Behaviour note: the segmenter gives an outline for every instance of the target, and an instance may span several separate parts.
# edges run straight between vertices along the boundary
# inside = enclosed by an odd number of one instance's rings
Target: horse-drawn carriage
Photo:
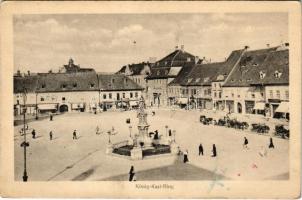
[[[205,125],[208,125],[212,123],[213,122],[213,118],[207,118],[206,116],[202,115],[200,117],[200,122]]]
[[[279,136],[283,138],[289,138],[289,131],[288,127],[287,127],[283,125],[276,125],[275,128],[275,135],[278,136]]]
[[[251,131],[259,133],[268,133],[270,129],[269,126],[268,126],[265,124],[252,124],[252,127]]]

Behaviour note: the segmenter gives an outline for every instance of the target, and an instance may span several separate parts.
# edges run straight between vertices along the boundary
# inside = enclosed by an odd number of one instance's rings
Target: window
[[[260,79],[263,79],[264,78],[266,74],[262,71],[259,72]]]
[[[232,93],[231,96],[234,97],[234,93]]]
[[[44,98],[42,97],[41,96],[40,101],[44,101]]]
[[[206,97],[207,93],[207,90],[204,90],[204,94]]]
[[[77,87],[77,83],[74,83],[73,86],[74,88]]]
[[[280,98],[280,91],[278,89],[276,92],[276,96],[279,100]]]
[[[66,84],[62,84],[61,87],[61,88],[65,89],[67,85]]]
[[[280,78],[282,74],[282,73],[277,70],[274,72],[274,77],[276,78]]]
[[[130,98],[133,98],[133,94],[134,93],[130,92]]]
[[[103,99],[106,99],[106,94],[103,94]]]
[[[135,93],[135,97],[138,97],[138,93],[136,91]]]
[[[217,96],[216,91],[214,94],[215,99]]]
[[[269,91],[270,98],[273,98],[273,92],[274,91],[270,90]]]
[[[192,94],[195,95],[196,95],[196,89],[192,89]]]
[[[208,91],[208,95],[211,95],[211,89],[209,87]]]
[[[62,100],[65,101],[65,97],[62,97]]]
[[[47,87],[46,86],[45,82],[44,85],[43,83],[41,87],[43,88]]]
[[[112,93],[109,93],[109,99],[112,99]]]
[[[111,81],[113,84],[115,80],[113,79]]]
[[[21,104],[20,103],[18,99],[17,101],[17,105]]]
[[[125,93],[122,93],[122,97],[125,98]]]
[[[288,99],[289,99],[289,91],[287,89],[285,92],[285,98]]]
[[[220,91],[219,93],[219,98],[223,97],[222,96],[222,93]]]
[[[94,88],[95,84],[93,83],[91,83],[90,86],[90,88]]]
[[[253,92],[251,95],[251,98],[255,98],[255,94]]]

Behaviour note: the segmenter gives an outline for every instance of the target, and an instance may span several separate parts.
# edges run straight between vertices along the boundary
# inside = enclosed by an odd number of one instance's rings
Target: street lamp
[[[167,136],[168,131],[168,125],[165,126],[166,130],[166,138],[168,135]]]
[[[130,124],[129,128],[130,134],[130,139],[132,137],[131,133],[132,127]]]
[[[28,141],[27,143],[26,140],[26,126],[25,128],[26,124],[26,100],[27,96],[26,94],[27,92],[25,87],[23,90],[23,127],[24,137],[24,141],[21,145],[22,148],[23,146],[24,152],[24,169],[23,178],[23,182],[27,182],[28,179],[26,167],[26,149],[29,145]]]

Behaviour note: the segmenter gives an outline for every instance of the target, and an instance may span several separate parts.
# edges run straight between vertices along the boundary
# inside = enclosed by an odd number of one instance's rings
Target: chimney
[[[249,49],[249,46],[245,46],[244,49],[247,50]]]
[[[184,52],[184,45],[181,45],[181,51]]]
[[[17,76],[21,76],[21,74],[20,70],[17,70]]]
[[[176,45],[175,48],[175,50],[178,50],[178,45]]]
[[[199,61],[199,57],[197,56],[195,56],[195,63],[196,65]]]
[[[285,47],[289,47],[289,43],[287,42],[288,43],[284,43]]]
[[[30,75],[30,71],[28,69],[27,73],[29,77]]]
[[[266,44],[267,48],[271,47],[270,46],[270,44]]]

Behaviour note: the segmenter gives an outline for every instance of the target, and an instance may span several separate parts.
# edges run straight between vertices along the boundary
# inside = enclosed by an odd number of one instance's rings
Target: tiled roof
[[[73,91],[91,91],[98,90],[98,81],[96,73],[92,72],[78,72],[76,73],[51,73],[39,74],[39,79],[37,89],[38,92],[52,92]]]
[[[151,70],[151,74],[146,78],[151,79],[170,78],[174,78],[178,76],[178,74],[170,73],[171,69],[172,68],[179,68],[179,67],[183,68],[187,67],[191,67],[195,65],[195,62],[185,62],[187,63],[182,63],[182,65],[180,65],[172,67],[167,66],[168,67],[152,67]],[[181,69],[179,72],[180,73]]]
[[[172,80],[169,84],[169,86],[173,86],[182,85],[184,81],[184,80],[189,74],[191,72],[195,65],[193,65],[186,67],[182,67],[182,68],[179,73],[176,77],[176,78]]]
[[[14,93],[21,93],[24,91],[24,87],[25,88],[27,92],[31,93],[35,92],[37,85],[38,80],[38,76],[36,75],[32,75],[28,76],[14,76],[13,80],[14,82]]]
[[[260,79],[260,76],[255,76],[255,78],[251,84],[262,84],[266,85],[283,84],[289,84],[289,49],[285,50],[270,52],[267,57],[265,61],[258,69],[266,74],[263,79]],[[279,73],[278,75],[275,73]]]
[[[223,68],[222,66],[218,72],[217,70],[217,74],[216,77],[214,77],[213,81],[221,81],[225,80],[225,79],[229,74],[234,67],[237,62],[239,61],[240,57],[242,54],[244,50],[243,49],[241,50],[235,50],[231,52],[231,53],[225,62],[223,62]]]
[[[143,90],[143,88],[137,84],[132,80],[126,76],[121,74],[98,74],[99,86],[100,90],[104,91],[131,90]]]
[[[227,87],[233,87],[231,86],[238,87],[244,87],[252,85],[250,84],[255,84],[259,82],[260,80],[260,72],[264,70],[265,71],[266,71],[270,68],[275,68],[270,63],[275,62],[271,60],[277,56],[275,56],[271,57],[270,55],[275,53],[277,48],[278,47],[272,47],[274,48],[270,48],[250,51],[244,52],[244,54],[241,58],[238,64],[239,65],[236,65],[234,69],[226,81],[227,82],[223,85]],[[269,57],[271,61],[266,61]],[[266,64],[264,63],[269,62]]]
[[[151,63],[147,63],[143,62],[142,63],[134,64],[129,65],[129,68],[132,73],[130,74],[133,75],[140,75],[142,71],[145,67],[145,66],[149,66],[147,67],[151,68]],[[122,67],[117,73],[118,74],[125,74],[127,66],[126,65]]]
[[[222,62],[219,62],[215,63],[210,63],[206,64],[196,65],[191,72],[184,80],[184,84],[187,86],[204,86],[211,85],[211,82],[216,78],[217,74],[217,72],[221,70],[224,66],[224,63]]]
[[[194,62],[195,58],[195,56],[183,50],[175,50],[175,51],[171,53],[163,58],[156,62],[155,62],[154,66],[157,67],[161,67],[176,66],[180,66],[184,64],[185,63],[190,62]]]

